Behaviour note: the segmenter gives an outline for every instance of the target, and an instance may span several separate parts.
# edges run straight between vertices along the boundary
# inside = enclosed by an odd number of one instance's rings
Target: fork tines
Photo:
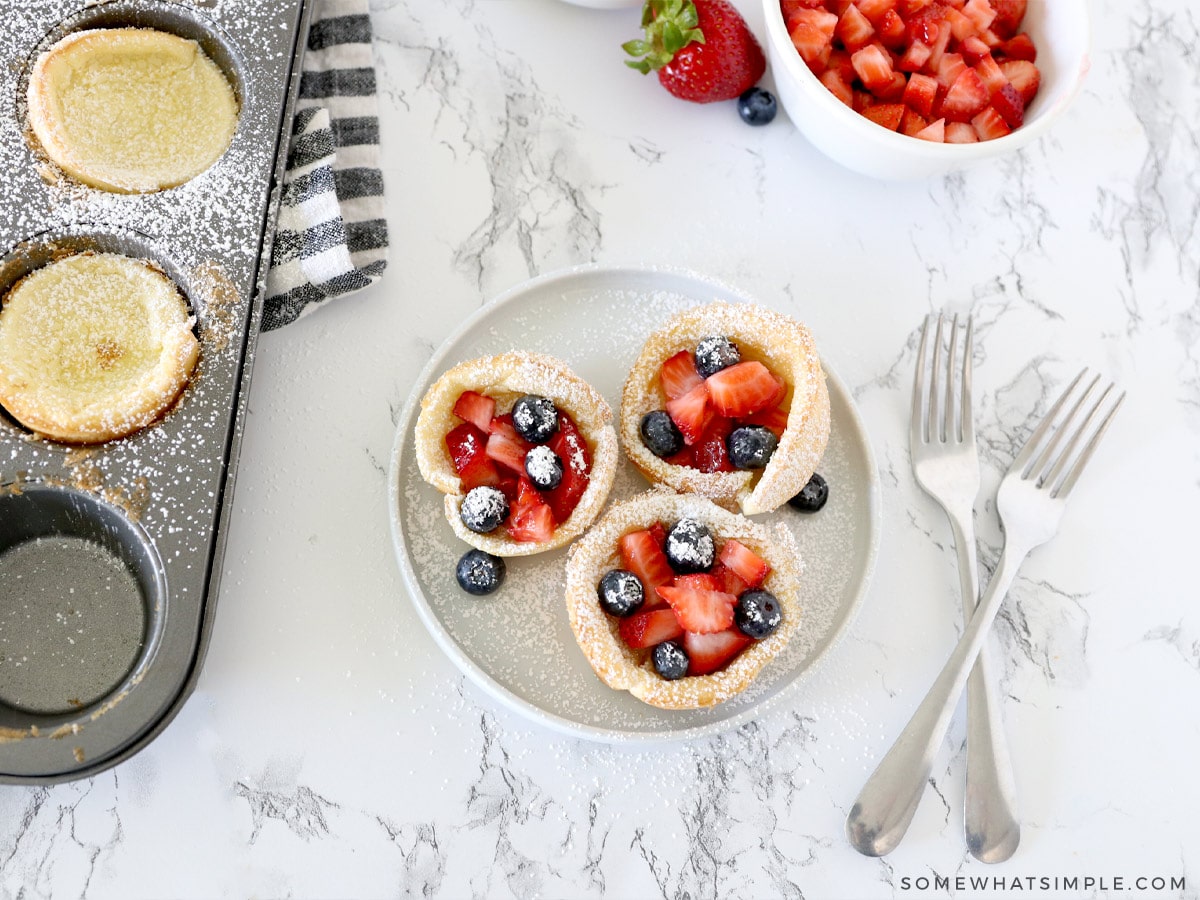
[[[971,442],[974,436],[971,409],[972,383],[973,324],[969,315],[964,326],[960,326],[958,314],[954,315],[947,327],[945,315],[938,314],[936,320],[931,316],[926,318],[918,350],[913,398],[911,443],[946,442]],[[937,324],[932,340],[932,362],[929,363],[930,331],[933,321]],[[943,329],[950,333],[943,363]],[[955,403],[956,373],[960,373],[958,380],[959,401]],[[958,348],[961,341],[963,348],[960,355]],[[931,380],[927,387],[926,376]]]
[[[1086,366],[1068,386],[1044,417],[1013,463],[1011,471],[1020,473],[1023,479],[1034,479],[1038,488],[1049,487],[1050,496],[1066,499],[1125,397],[1124,391],[1114,397],[1116,386],[1110,381],[1088,406],[1101,380],[1100,375],[1095,375],[1084,385],[1088,372]]]

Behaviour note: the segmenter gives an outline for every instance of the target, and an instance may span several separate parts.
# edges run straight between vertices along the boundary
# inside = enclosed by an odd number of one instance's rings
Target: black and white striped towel
[[[317,0],[305,55],[263,313],[262,330],[271,330],[289,324],[332,299],[365,288],[379,279],[387,263],[388,232],[384,212],[384,186],[379,164],[379,128],[368,0]]]

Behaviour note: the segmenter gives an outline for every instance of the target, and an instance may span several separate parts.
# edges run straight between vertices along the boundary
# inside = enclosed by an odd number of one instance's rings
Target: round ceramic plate
[[[503,704],[545,726],[579,737],[616,742],[693,738],[733,728],[777,704],[796,702],[798,684],[847,628],[860,606],[874,565],[880,527],[879,482],[868,440],[847,388],[827,369],[832,409],[832,436],[820,470],[832,486],[829,503],[817,515],[804,515],[786,507],[757,519],[784,521],[795,535],[807,565],[802,590],[805,620],[786,650],[768,665],[749,689],[715,708],[680,711],[659,710],[604,685],[591,670],[570,629],[564,598],[565,549],[507,561],[507,581],[495,595],[477,599],[461,591],[454,576],[456,561],[469,548],[455,537],[444,517],[441,495],[421,479],[415,459],[413,432],[421,397],[440,374],[463,360],[518,349],[543,352],[562,359],[606,397],[616,416],[624,379],[647,336],[673,313],[690,305],[711,301],[750,302],[732,289],[694,275],[664,270],[587,267],[542,276],[508,291],[472,315],[435,353],[413,388],[397,430],[390,470],[390,519],[398,563],[418,613],[437,643],[469,678]],[[649,488],[642,476],[622,457],[609,503],[624,499]]]

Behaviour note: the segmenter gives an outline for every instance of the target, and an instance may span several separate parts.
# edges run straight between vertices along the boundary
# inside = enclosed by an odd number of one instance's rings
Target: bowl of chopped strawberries
[[[781,104],[799,130],[821,151],[850,169],[881,179],[917,179],[944,174],[1014,151],[1042,135],[1059,118],[1079,91],[1089,68],[1090,30],[1086,0],[764,0],[768,52]]]

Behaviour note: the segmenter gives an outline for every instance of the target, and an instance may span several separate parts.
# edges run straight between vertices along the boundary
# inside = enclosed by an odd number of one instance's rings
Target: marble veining
[[[0,788],[0,897],[251,897],[903,898],[951,896],[912,886],[919,877],[1182,877],[1187,885],[1120,896],[1196,897],[1200,850],[1188,831],[1199,797],[1191,774],[1200,745],[1200,628],[1192,571],[1200,484],[1200,19],[1184,0],[1093,3],[1093,66],[1083,91],[1054,131],[1009,160],[923,183],[883,184],[858,177],[820,156],[783,118],[765,129],[746,129],[729,106],[687,106],[622,65],[619,45],[637,32],[637,11],[594,11],[551,0],[376,0],[373,5],[393,261],[382,284],[261,339],[216,626],[199,690],[158,740],[128,763],[81,784]],[[466,680],[426,634],[399,579],[387,526],[387,466],[397,421],[420,370],[450,332],[490,297],[536,274],[588,262],[686,267],[727,282],[808,322],[827,362],[850,387],[874,445],[883,487],[883,541],[871,591],[849,634],[777,710],[713,739],[616,747],[561,737],[512,714]],[[976,413],[984,485],[975,510],[982,573],[990,574],[1003,545],[993,495],[1012,457],[1067,381],[1085,364],[1122,384],[1130,398],[1075,494],[1058,536],[1024,563],[991,636],[1024,833],[1016,857],[990,869],[966,853],[962,814],[966,753],[961,706],[906,841],[885,860],[858,857],[843,836],[849,804],[931,683],[962,627],[953,542],[944,514],[915,484],[907,445],[909,393],[923,316],[937,311],[974,315]],[[761,35],[760,4],[734,0]],[[966,888],[953,897],[1010,896]],[[1057,896],[1106,896],[1098,887]]]

